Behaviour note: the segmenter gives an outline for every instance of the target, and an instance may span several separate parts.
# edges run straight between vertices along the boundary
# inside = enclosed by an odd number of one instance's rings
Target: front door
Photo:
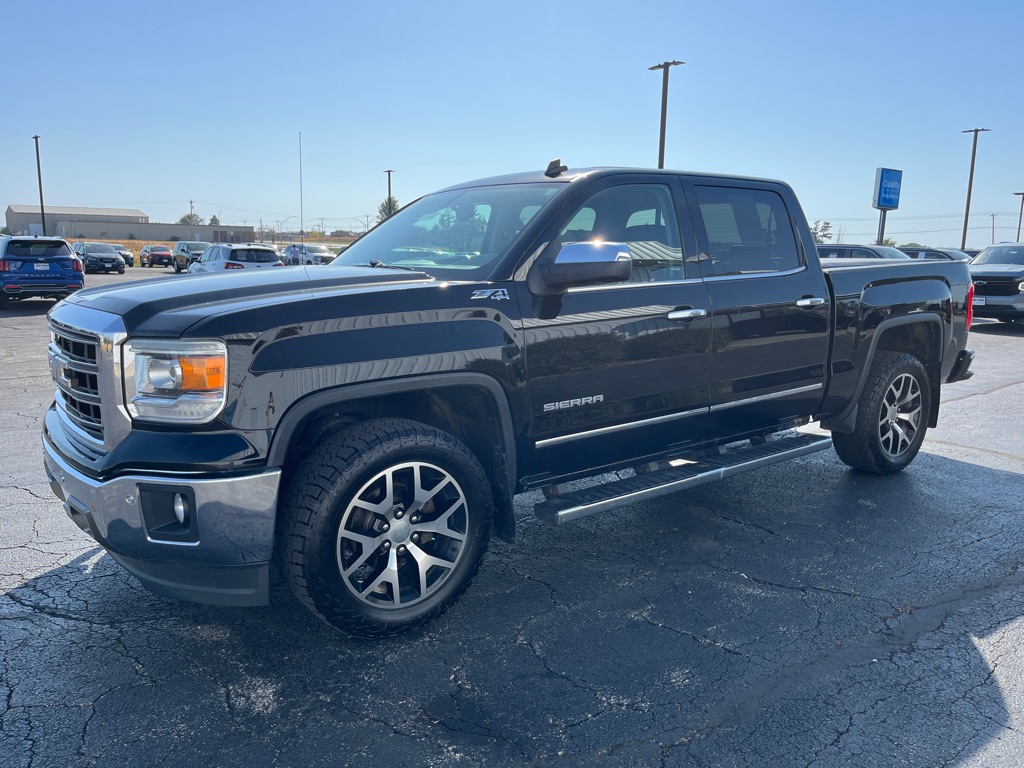
[[[529,386],[530,428],[528,437],[534,460],[528,484],[541,484],[544,479],[649,456],[697,440],[693,427],[707,412],[711,333],[708,295],[695,263],[684,258],[697,250],[692,232],[679,230],[682,188],[674,176],[634,174],[602,179],[582,192],[550,232],[555,249],[564,243],[594,240],[628,243],[633,261],[631,278],[625,283],[571,289],[559,296],[538,297],[531,294],[522,280],[516,284],[522,313]]]

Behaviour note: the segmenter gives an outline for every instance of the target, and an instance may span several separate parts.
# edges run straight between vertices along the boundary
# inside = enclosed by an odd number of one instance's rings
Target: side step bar
[[[743,473],[830,448],[832,444],[832,437],[800,433],[770,439],[762,444],[753,444],[727,450],[721,454],[676,467],[670,467],[591,487],[568,492],[535,505],[534,512],[540,520],[555,525],[571,521],[599,512],[657,497]]]

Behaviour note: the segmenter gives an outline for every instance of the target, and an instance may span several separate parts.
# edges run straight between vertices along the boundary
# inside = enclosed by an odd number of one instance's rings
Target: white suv
[[[223,271],[223,270],[285,266],[274,249],[266,245],[250,244],[217,244],[209,247],[202,253],[198,260],[192,263],[187,270],[191,274]]]

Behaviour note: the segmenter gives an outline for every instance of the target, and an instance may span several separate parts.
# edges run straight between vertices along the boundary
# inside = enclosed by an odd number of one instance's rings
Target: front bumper
[[[201,603],[236,606],[267,605],[269,598],[269,562],[272,555],[277,497],[281,473],[279,469],[250,475],[205,479],[126,474],[103,482],[87,476],[64,460],[44,436],[43,443],[45,468],[53,491],[63,503],[67,515],[151,591],[165,596]],[[169,513],[168,500],[179,494],[186,501],[184,522]]]
[[[973,316],[980,318],[1014,320],[1024,318],[1024,293],[1007,297],[993,296],[976,297],[973,306]]]

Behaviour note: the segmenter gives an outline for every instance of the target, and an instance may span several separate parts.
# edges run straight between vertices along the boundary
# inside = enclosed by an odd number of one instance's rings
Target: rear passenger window
[[[802,266],[789,216],[781,196],[772,191],[721,187],[697,186],[695,190],[707,239],[707,254],[699,257],[704,275],[741,275],[792,270]]]

